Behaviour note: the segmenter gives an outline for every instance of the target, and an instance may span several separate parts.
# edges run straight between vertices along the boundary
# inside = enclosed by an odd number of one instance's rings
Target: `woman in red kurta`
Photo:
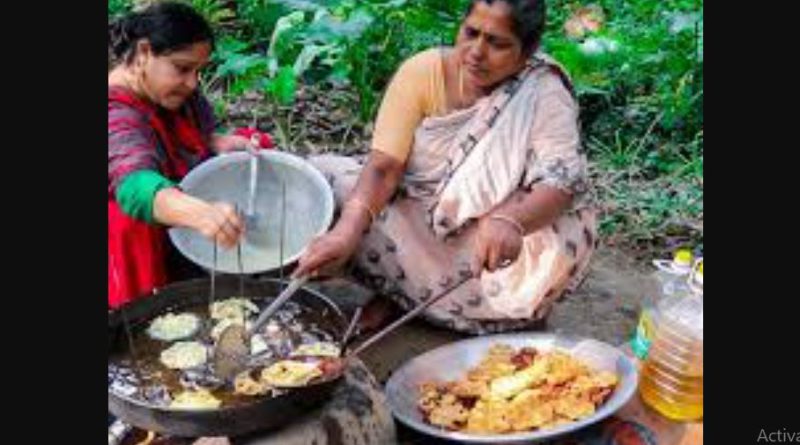
[[[227,248],[236,244],[243,230],[243,223],[231,205],[224,203],[209,203],[183,193],[176,185],[189,170],[214,154],[248,146],[251,140],[243,135],[214,135],[214,116],[209,104],[197,89],[199,72],[208,62],[213,45],[213,35],[207,22],[190,7],[180,3],[162,2],[114,22],[110,27],[111,51],[115,61],[108,75],[108,179],[109,307],[116,307],[136,297],[147,295],[171,279],[167,260],[169,245],[166,241],[165,228],[171,226],[193,228]],[[263,135],[261,143],[270,144],[269,138]]]

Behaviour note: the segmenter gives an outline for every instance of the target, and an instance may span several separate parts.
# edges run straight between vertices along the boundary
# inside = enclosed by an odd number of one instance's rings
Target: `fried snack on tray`
[[[237,375],[234,380],[234,393],[251,396],[263,395],[270,392],[271,388],[269,384],[259,379],[253,377],[250,370],[246,370]]]
[[[169,408],[191,410],[212,409],[219,408],[221,401],[215,397],[207,390],[203,389],[193,390],[185,391],[177,395],[171,403]]]
[[[210,315],[212,319],[219,321],[226,319],[236,321],[243,325],[251,314],[258,314],[259,308],[252,301],[246,298],[236,297],[212,303],[210,307]]]
[[[428,423],[448,429],[478,434],[498,434],[529,431],[553,427],[575,421],[591,415],[605,402],[618,383],[618,378],[615,374],[604,371],[595,371],[563,351],[555,350],[544,352],[529,348],[524,348],[518,351],[507,345],[499,344],[491,347],[486,357],[474,368],[468,371],[462,379],[450,382],[426,382],[421,385],[418,406]]]
[[[197,315],[189,313],[184,313],[176,314],[169,312],[154,319],[148,327],[147,332],[150,337],[157,340],[166,341],[172,341],[184,339],[192,336],[197,332],[200,326],[200,320]]]
[[[331,342],[314,342],[316,343],[303,344],[296,348],[291,354],[293,356],[308,356],[331,357],[338,357],[341,353],[339,346]]]
[[[462,425],[467,421],[469,412],[465,405],[461,403],[459,399],[455,396],[451,394],[444,394],[431,411],[429,415],[432,423],[449,426],[451,428],[456,428],[460,425]]]
[[[288,360],[282,360],[262,370],[260,381],[272,386],[301,386],[306,384],[313,379],[321,375],[323,375],[318,363],[308,363],[300,361]]]
[[[206,363],[208,356],[208,352],[206,346],[199,342],[195,341],[185,341],[181,342],[177,342],[168,348],[162,351],[160,355],[160,360],[163,365],[171,369],[187,369],[199,367]]]

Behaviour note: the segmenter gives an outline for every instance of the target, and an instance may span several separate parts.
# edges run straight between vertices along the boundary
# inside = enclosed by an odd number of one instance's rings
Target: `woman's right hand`
[[[232,205],[223,202],[211,203],[189,195],[174,187],[163,189],[156,193],[153,205],[153,214],[156,221],[167,226],[184,227],[196,230],[204,236],[212,240],[216,240],[223,248],[231,248],[237,244],[244,231],[244,223]]]
[[[298,266],[292,276],[297,277],[308,275],[314,276],[334,270],[344,265],[353,255],[360,241],[360,237],[353,234],[347,234],[335,229],[316,238],[311,242],[303,256],[299,259]]]
[[[391,155],[385,154],[377,150],[372,150],[355,184],[343,206],[339,220],[331,231],[313,240],[300,260],[293,276],[315,275],[331,273],[352,257],[359,245],[366,230],[373,221],[375,215],[389,200],[396,190],[405,170],[405,161],[401,161]]]
[[[240,216],[236,211],[234,207],[229,204],[222,202],[204,203],[204,206],[199,206],[195,213],[194,218],[193,228],[209,239],[216,240],[219,245],[227,249],[235,246],[238,242],[244,231],[244,224]]]

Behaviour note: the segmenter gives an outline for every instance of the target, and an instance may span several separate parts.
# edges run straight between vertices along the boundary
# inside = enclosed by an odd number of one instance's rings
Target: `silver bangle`
[[[518,232],[521,237],[525,237],[525,230],[523,226],[517,221],[513,218],[509,216],[500,214],[490,214],[488,219],[503,221],[512,225]]]

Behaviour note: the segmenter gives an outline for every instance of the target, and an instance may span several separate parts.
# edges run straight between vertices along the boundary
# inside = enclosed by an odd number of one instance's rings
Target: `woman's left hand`
[[[509,265],[517,259],[521,251],[523,243],[523,237],[514,225],[503,220],[493,219],[486,216],[480,219],[474,241],[473,259],[472,270],[476,274],[485,269],[491,272]]]

